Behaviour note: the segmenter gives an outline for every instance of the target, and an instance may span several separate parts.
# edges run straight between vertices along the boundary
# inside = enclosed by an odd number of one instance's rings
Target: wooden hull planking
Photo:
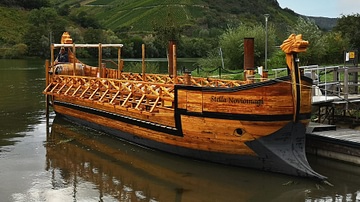
[[[294,108],[291,94],[285,92],[291,91],[290,77],[286,77],[276,80],[227,88],[201,87],[182,85],[160,85],[163,93],[157,96],[148,93],[145,97],[143,92],[134,93],[140,89],[149,90],[143,82],[120,81],[113,79],[103,79],[73,76],[57,75],[53,82],[44,92],[51,96],[54,110],[72,120],[132,142],[152,148],[180,155],[219,163],[254,168],[293,175],[319,178],[323,179],[324,177],[314,172],[308,164],[304,154],[305,136],[305,128],[310,117],[310,104],[302,102],[300,117],[301,121],[297,124],[292,121]],[[306,96],[310,96],[307,88],[302,88],[302,98],[308,100]],[[300,159],[297,164],[288,166],[293,158]],[[303,145],[294,152],[291,150],[297,145]],[[304,77],[304,83],[311,82]],[[129,102],[131,96],[133,103]],[[151,106],[146,108],[146,103]],[[114,92],[108,93],[114,88]],[[149,98],[147,102],[144,97]]]

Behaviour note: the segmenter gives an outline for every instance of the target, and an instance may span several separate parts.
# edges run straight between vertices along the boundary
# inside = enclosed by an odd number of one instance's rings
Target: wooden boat
[[[143,73],[123,73],[123,64],[120,56],[122,44],[74,44],[68,33],[64,32],[61,44],[51,44],[51,61],[46,63],[47,76],[46,80],[47,86],[44,92],[50,105],[56,113],[64,116],[73,121],[116,136],[128,141],[151,148],[171,153],[198,159],[231,165],[240,166],[304,177],[309,177],[323,180],[325,177],[317,173],[310,167],[305,154],[305,131],[311,115],[311,90],[312,80],[302,75],[298,67],[297,53],[305,51],[308,43],[302,40],[301,35],[291,35],[281,46],[286,54],[286,61],[289,68],[289,76],[258,82],[214,79],[193,77],[189,74],[177,75],[175,61],[170,75],[149,74],[145,73],[145,63],[143,58]],[[80,62],[76,57],[76,48],[98,48],[99,54],[98,67],[93,67]],[[106,68],[102,63],[102,48],[118,48],[117,69]],[[62,47],[68,49],[69,63],[55,64],[54,50]],[[176,52],[174,48],[172,58],[176,58]]]

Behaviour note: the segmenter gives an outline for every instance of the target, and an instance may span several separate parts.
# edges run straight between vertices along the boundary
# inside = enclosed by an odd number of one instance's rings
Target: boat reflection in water
[[[53,189],[70,189],[74,201],[92,198],[97,201],[208,201],[307,201],[312,193],[325,194],[317,188],[313,180],[265,172],[243,168],[220,165],[206,162],[202,162],[139,147],[92,130],[88,130],[69,122],[61,117],[56,116],[48,136],[46,147],[47,151],[47,170],[52,173],[52,183]]]

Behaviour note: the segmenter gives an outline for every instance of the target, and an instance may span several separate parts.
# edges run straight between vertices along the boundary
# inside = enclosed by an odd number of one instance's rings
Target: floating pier
[[[306,151],[308,153],[333,159],[355,164],[360,165],[360,131],[346,128],[336,129],[336,126],[332,125],[326,125],[313,123],[308,126],[308,131],[312,130],[312,132],[307,132]]]

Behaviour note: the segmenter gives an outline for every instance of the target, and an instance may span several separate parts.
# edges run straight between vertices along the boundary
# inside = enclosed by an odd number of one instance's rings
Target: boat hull
[[[203,141],[200,136],[195,138],[186,138],[177,128],[157,126],[152,123],[142,120],[138,120],[118,114],[111,113],[101,110],[59,101],[53,101],[53,107],[56,112],[75,122],[120,138],[127,141],[154,149],[164,151],[170,153],[192,158],[235,166],[239,166],[304,177],[308,177],[320,179],[325,179],[325,177],[313,171],[307,161],[305,154],[305,123],[288,121],[271,122],[272,125],[283,125],[282,127],[268,135],[246,141],[239,141],[229,140],[217,141],[206,138]],[[222,118],[215,118],[193,117],[193,120],[201,120],[204,122],[221,122]],[[251,121],[249,124],[260,126],[265,122],[262,121]],[[187,113],[186,115],[181,115],[180,119],[184,120],[189,118]],[[224,148],[230,146],[233,148]],[[233,150],[230,154],[229,150]]]

